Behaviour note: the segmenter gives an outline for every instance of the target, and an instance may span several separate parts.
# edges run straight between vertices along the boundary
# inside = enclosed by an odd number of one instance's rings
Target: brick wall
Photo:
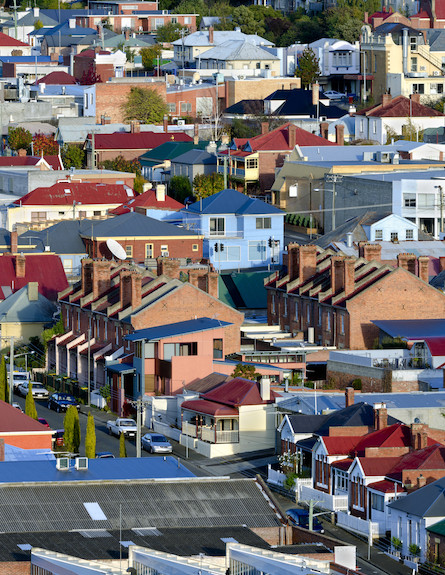
[[[146,244],[153,244],[153,253],[152,257],[156,258],[161,256],[161,246],[167,246],[169,257],[176,258],[190,258],[195,261],[199,260],[203,257],[202,248],[202,239],[194,238],[180,238],[176,239],[172,238],[159,240],[154,238],[119,240],[119,243],[125,248],[132,246],[132,254],[129,258],[141,264],[146,258]],[[94,253],[99,258],[103,257],[110,258],[111,255],[105,241],[98,241],[94,247]],[[88,242],[87,249],[91,249],[91,242]],[[192,249],[195,245],[199,248],[196,250]]]
[[[275,91],[281,89],[301,88],[301,79],[293,77],[291,78],[281,77],[283,78],[273,78],[269,79],[261,78],[257,80],[252,79],[246,80],[235,80],[237,81],[228,80],[225,82],[226,88],[226,97],[225,108],[245,99],[251,99],[254,93],[256,99],[263,99]]]
[[[154,90],[166,99],[166,85],[164,81],[160,81],[147,84],[135,83],[126,83],[112,82],[96,84],[96,121],[99,122],[102,115],[109,116],[112,123],[119,123],[124,121],[124,114],[122,110],[122,106],[126,101],[132,87],[141,87]]]
[[[30,560],[28,561],[4,562],[0,562],[0,575],[29,575],[30,573],[31,565]]]
[[[290,154],[290,149],[289,151],[271,152],[259,152],[258,167],[259,165],[259,179],[261,191],[269,190],[273,185],[275,178],[275,172],[276,168],[281,168],[283,165],[287,154]]]

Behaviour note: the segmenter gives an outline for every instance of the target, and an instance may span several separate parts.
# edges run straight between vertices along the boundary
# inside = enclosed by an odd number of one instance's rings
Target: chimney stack
[[[441,272],[445,270],[445,256],[440,256],[439,259],[439,272]]]
[[[410,425],[411,435],[411,446],[412,450],[417,450],[426,448],[428,443],[428,437],[425,424],[419,423],[414,423]]]
[[[141,293],[142,291],[142,277],[138,272],[126,270],[120,273],[120,303],[121,309],[131,306],[134,309],[141,305],[142,297]]]
[[[10,250],[12,254],[16,254],[18,250],[18,231],[14,230],[10,232]]]
[[[353,387],[346,387],[345,390],[345,408],[349,407],[353,405],[354,405],[355,399],[354,397],[355,391]]]
[[[180,275],[180,263],[179,259],[168,258],[162,257],[157,257],[157,276],[165,275],[166,276],[173,279],[179,279]]]
[[[385,403],[375,403],[374,406],[374,424],[375,430],[379,430],[383,429],[387,427],[387,409]]]
[[[427,256],[419,256],[418,259],[418,277],[428,284],[429,282],[429,257]]]
[[[392,98],[391,94],[387,93],[386,93],[382,95],[382,105],[383,107],[388,105],[392,100]]]
[[[305,245],[303,246],[299,246],[299,272],[298,276],[302,284],[315,275],[316,271],[317,263],[317,247],[314,245]]]
[[[156,201],[159,202],[165,202],[166,193],[165,186],[164,184],[157,184],[156,187]]]
[[[261,122],[261,134],[264,135],[268,133],[269,131],[269,122]]]
[[[397,267],[403,268],[407,271],[416,275],[416,258],[415,254],[409,253],[399,253],[397,256]]]
[[[212,26],[210,26],[208,32],[208,38],[209,44],[213,44],[214,40],[214,27]]]
[[[410,95],[410,97],[411,101],[415,103],[420,104],[420,94],[418,93],[414,93]]]
[[[288,126],[288,139],[289,147],[292,151],[295,148],[296,144],[296,127],[293,123]]]
[[[20,157],[24,157],[27,156],[27,152],[26,149],[21,148],[17,151],[17,155]]]
[[[196,122],[195,121],[194,128],[194,135],[193,142],[194,140],[194,145],[198,145],[199,143],[199,124]]]
[[[425,486],[426,484],[426,479],[421,473],[417,479],[417,488],[421,488]]]
[[[38,286],[39,286],[38,282],[29,282],[28,285],[28,300],[31,301],[38,301]]]
[[[381,262],[381,248],[382,250],[381,244],[373,244],[365,242],[359,242],[359,257],[366,259],[368,261],[374,261]]]
[[[262,377],[261,381],[260,382],[260,391],[261,399],[264,401],[270,401],[271,397],[270,390],[270,378],[266,377]]]
[[[328,138],[328,129],[329,125],[328,122],[320,122],[320,136],[325,139],[327,140]]]
[[[163,118],[163,125],[164,133],[168,134],[168,128],[169,124],[168,121],[168,117],[166,114]]]
[[[335,126],[336,138],[336,143],[339,145],[343,146],[344,144],[344,125],[342,124],[338,124]]]
[[[130,129],[131,133],[140,133],[141,129],[140,128],[140,122],[137,120],[132,120],[130,123]]]
[[[16,267],[16,277],[19,278],[24,278],[26,274],[26,259],[25,255],[22,253],[16,255],[16,261],[15,259]]]
[[[93,298],[96,299],[103,294],[110,288],[111,284],[111,272],[112,262],[108,260],[92,260],[91,271],[91,289],[93,292]]]

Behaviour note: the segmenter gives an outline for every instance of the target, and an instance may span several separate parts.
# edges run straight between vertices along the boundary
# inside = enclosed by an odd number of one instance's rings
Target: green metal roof
[[[146,167],[151,167],[164,161],[173,159],[193,149],[205,149],[209,142],[207,141],[201,141],[197,144],[190,142],[182,142],[170,141],[160,145],[148,151],[139,157],[140,165]]]
[[[445,536],[445,520],[442,520],[426,528],[428,532],[433,533],[437,535],[440,535]]]
[[[227,274],[222,273],[219,278],[219,299],[228,305],[235,308],[258,309],[263,309],[267,308],[267,293],[264,284],[264,278],[271,274],[267,271],[256,271],[251,272],[234,272]]]

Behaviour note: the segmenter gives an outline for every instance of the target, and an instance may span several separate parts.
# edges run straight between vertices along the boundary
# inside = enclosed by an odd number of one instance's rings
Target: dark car
[[[99,452],[96,454],[96,458],[115,458],[114,454],[113,454],[110,452],[104,451],[106,452]]]
[[[309,529],[309,513],[306,509],[292,508],[286,511],[286,515],[288,519],[289,523],[302,528]],[[317,517],[313,517],[313,531],[319,533],[324,533],[323,527]]]
[[[48,409],[52,409],[58,412],[66,411],[69,406],[75,406],[80,411],[80,405],[76,399],[72,395],[65,393],[60,393],[56,392],[49,397],[48,404]]]

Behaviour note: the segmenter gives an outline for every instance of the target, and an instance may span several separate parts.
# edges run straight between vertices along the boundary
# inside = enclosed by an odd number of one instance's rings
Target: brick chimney
[[[133,133],[140,133],[140,122],[136,120],[132,120],[130,123],[130,132]]]
[[[320,136],[325,139],[328,139],[328,129],[329,125],[328,122],[321,122],[320,125]]]
[[[157,184],[155,194],[156,192],[156,201],[159,202],[165,202],[166,193],[165,186],[164,184]]]
[[[338,124],[335,126],[336,138],[336,143],[339,145],[343,146],[344,144],[344,125],[342,124]]]
[[[263,135],[268,133],[269,131],[269,122],[261,122],[261,134]]]
[[[375,403],[374,406],[374,426],[375,430],[379,430],[383,429],[387,427],[387,408],[385,403]]]
[[[418,277],[424,281],[424,282],[429,283],[429,257],[427,256],[419,256],[418,259]]]
[[[24,157],[27,156],[27,152],[26,149],[21,148],[17,151],[17,155],[20,157]]]
[[[125,39],[127,42],[130,38],[130,31],[127,27],[127,29],[125,29]]]
[[[397,266],[402,268],[416,275],[416,258],[415,254],[407,253],[399,253],[397,257]]]
[[[354,405],[355,399],[354,397],[355,391],[353,387],[346,387],[345,390],[345,406],[346,408],[352,406],[350,405]]]
[[[445,270],[445,256],[440,256],[439,259],[439,272],[441,272]]]
[[[382,247],[381,244],[373,244],[365,242],[359,242],[359,256],[369,261],[374,261],[381,262],[381,251]]]
[[[420,488],[425,486],[426,484],[426,479],[421,473],[418,478],[417,476],[417,488]]]
[[[93,298],[96,299],[102,295],[110,288],[111,284],[111,272],[112,262],[108,260],[92,260],[92,276],[91,280],[92,284]]]
[[[81,261],[81,280],[82,294],[85,295],[92,291],[93,281],[92,282],[93,272],[93,260],[89,258],[83,258]]]
[[[199,143],[199,124],[196,122],[194,125],[194,138],[193,136],[194,145],[198,145]]]
[[[331,259],[331,279],[332,293],[335,294],[341,293],[344,289],[346,297],[354,291],[355,284],[355,280],[354,276],[355,272],[355,258],[346,258],[342,256],[333,256]]]
[[[180,275],[180,263],[179,259],[175,259],[162,257],[157,257],[157,276],[165,275],[170,278],[175,279],[179,279]]]
[[[420,94],[418,93],[414,93],[410,95],[410,100],[413,102],[420,104]]]
[[[5,446],[4,439],[2,438],[0,438],[0,462],[5,461]]]
[[[164,133],[168,133],[168,127],[169,125],[168,121],[168,117],[166,114],[163,118],[163,127]]]
[[[411,437],[411,446],[412,450],[418,450],[427,447],[428,437],[425,424],[418,423],[414,423],[410,425]]]
[[[18,249],[18,231],[14,230],[10,232],[10,250],[12,254],[13,254],[17,253]]]
[[[387,93],[384,93],[382,96],[382,102],[381,102],[383,107],[388,105],[392,100],[392,98],[391,94]]]
[[[216,272],[209,272],[206,274],[207,284],[207,288],[206,290],[208,294],[216,298],[218,298],[219,294],[218,286],[219,274]]]
[[[212,26],[210,26],[208,32],[208,38],[209,44],[213,44],[214,40],[214,27]]]
[[[293,123],[288,126],[288,139],[289,147],[292,151],[295,148],[296,144],[296,127]]]
[[[16,265],[16,277],[19,278],[24,278],[26,274],[26,258],[24,254],[17,254],[16,257],[15,261]]]
[[[298,276],[303,283],[307,281],[310,278],[315,275],[316,271],[317,261],[317,249],[315,245],[306,245],[302,246],[299,246],[299,271]]]
[[[38,293],[39,295],[38,289],[39,285],[38,282],[29,282],[27,288],[28,286],[28,300],[31,301],[38,301]]]
[[[368,24],[369,19],[369,15],[368,12],[364,12],[364,23],[367,24]]]
[[[121,309],[131,306],[134,309],[140,306],[142,298],[141,293],[142,289],[142,277],[138,272],[126,270],[120,273],[120,301]]]
[[[287,268],[290,281],[294,281],[293,280],[299,277],[299,251],[300,245],[296,243],[289,243],[287,247]]]

